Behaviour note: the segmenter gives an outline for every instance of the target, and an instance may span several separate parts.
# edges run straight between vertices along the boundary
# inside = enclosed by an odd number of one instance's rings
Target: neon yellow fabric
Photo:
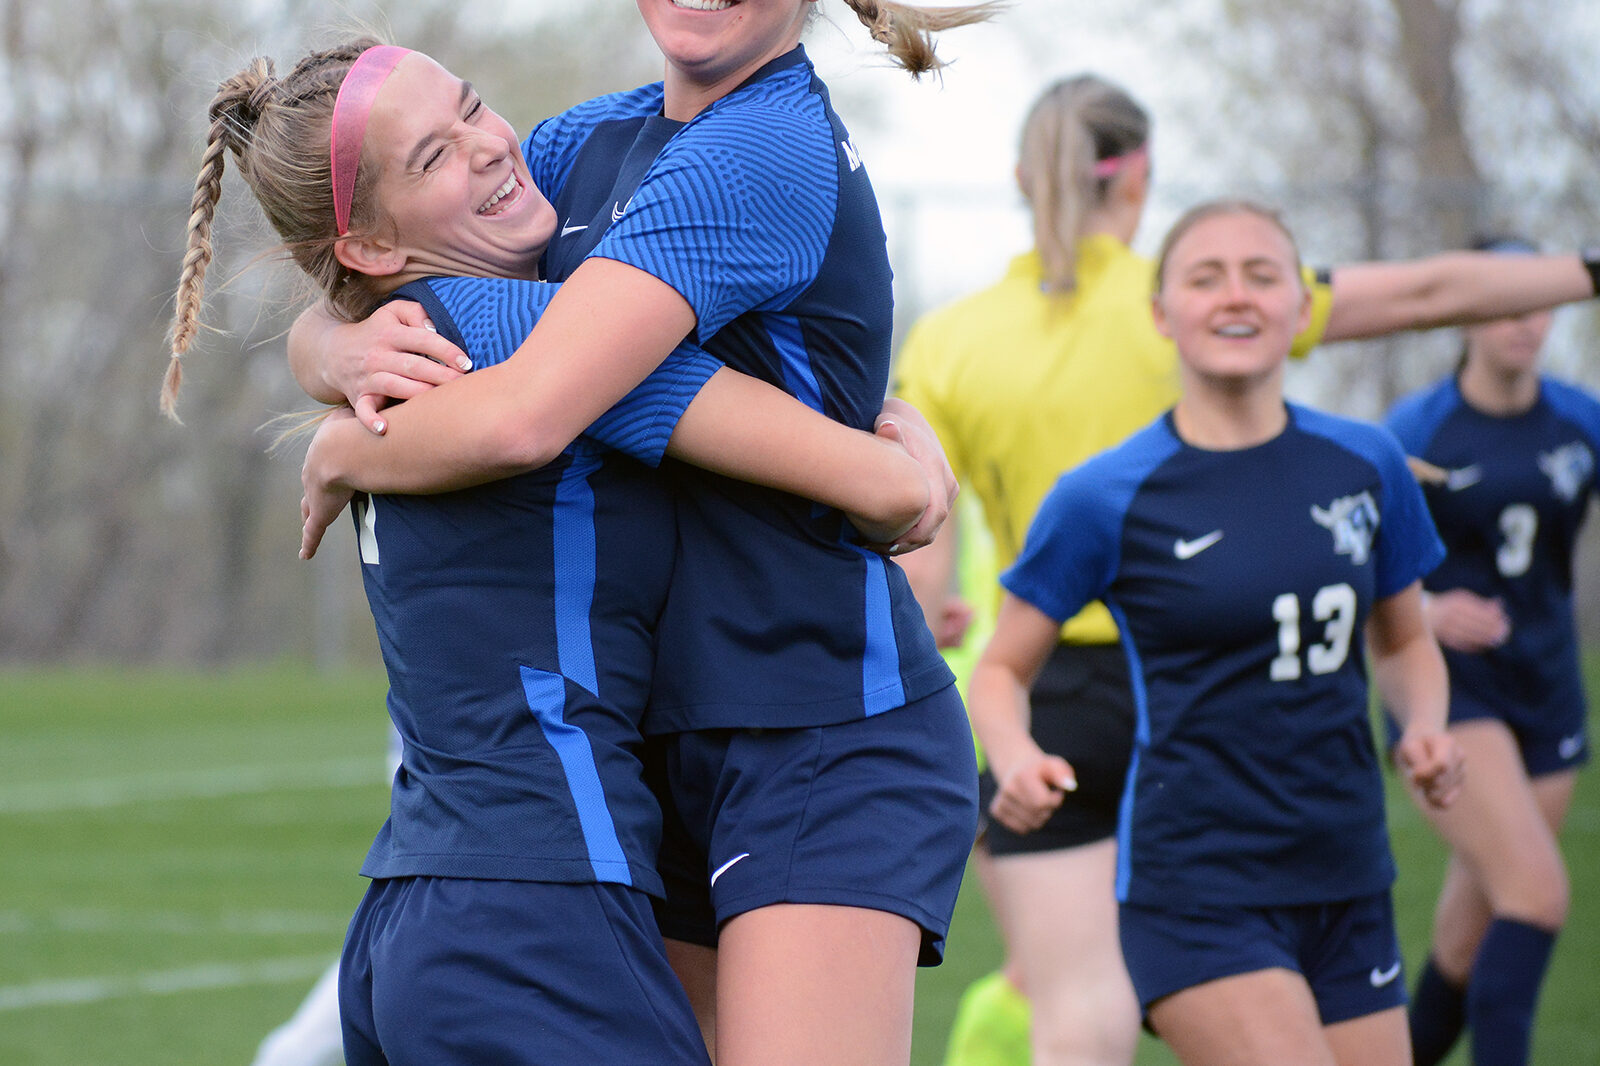
[[[1042,291],[1042,267],[1036,252],[1016,257],[1001,282],[918,320],[908,335],[896,363],[896,392],[922,412],[939,436],[957,476],[980,500],[994,544],[997,574],[1016,558],[1037,508],[1059,474],[1131,435],[1177,402],[1179,381],[1175,347],[1156,331],[1150,308],[1155,265],[1110,235],[1096,234],[1079,241],[1076,293],[1050,297]],[[1064,625],[1062,639],[1074,643],[1111,643],[1117,635],[1109,613],[1097,602]],[[1331,291],[1307,274],[1314,300],[1311,326],[1297,338],[1293,355],[1304,355],[1321,339],[1331,305]]]
[[[943,1066],[1031,1066],[1031,1005],[1001,972],[993,972],[973,982],[962,995],[953,1024]]]

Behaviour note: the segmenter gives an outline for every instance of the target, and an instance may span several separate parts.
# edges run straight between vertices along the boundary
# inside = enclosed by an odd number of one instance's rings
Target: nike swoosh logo
[[[1478,483],[1482,479],[1483,473],[1479,465],[1474,465],[1449,471],[1446,480],[1446,488],[1452,492],[1458,492]]]
[[[1224,532],[1219,529],[1198,538],[1190,540],[1179,539],[1175,540],[1173,550],[1174,556],[1180,560],[1187,560],[1199,554],[1215,544],[1222,539]]]
[[[718,879],[733,866],[743,860],[749,857],[751,853],[741,853],[726,862],[717,869],[711,876],[710,881],[710,885],[714,887]]]
[[[1570,736],[1561,738],[1558,742],[1558,754],[1564,760],[1573,759],[1582,751],[1584,736],[1581,732]]]
[[[1399,975],[1401,971],[1401,962],[1397,961],[1387,970],[1374,967],[1369,974],[1370,985],[1375,988],[1381,988],[1393,982]]]
[[[561,236],[565,236],[588,228],[588,224],[574,226],[574,225],[566,224],[561,231]]]

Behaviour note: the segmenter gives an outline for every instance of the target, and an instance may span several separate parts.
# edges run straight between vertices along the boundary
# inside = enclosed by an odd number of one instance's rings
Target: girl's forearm
[[[1541,310],[1595,296],[1595,285],[1579,255],[1551,256],[1498,255],[1486,252],[1450,252],[1412,261],[1360,263],[1337,268],[1332,275],[1332,305],[1323,339],[1330,341],[1369,338],[1400,331],[1469,324]]]
[[[903,448],[873,435],[838,423],[770,384],[727,369],[718,370],[689,405],[673,434],[667,450],[673,457],[733,478],[789,492],[845,511],[868,528],[861,531],[871,539],[888,541],[914,523],[929,503],[929,486],[921,467]]]
[[[1436,644],[1429,640],[1416,642],[1399,652],[1374,661],[1374,674],[1380,693],[1407,732],[1438,732],[1446,727],[1448,715],[1448,681],[1446,667]]]

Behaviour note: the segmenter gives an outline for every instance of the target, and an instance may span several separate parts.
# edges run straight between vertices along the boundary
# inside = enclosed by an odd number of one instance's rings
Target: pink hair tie
[[[1106,158],[1098,161],[1094,164],[1093,173],[1095,178],[1105,180],[1115,176],[1129,165],[1145,157],[1148,153],[1148,145],[1142,145],[1137,148],[1122,155]]]
[[[342,237],[348,233],[352,201],[366,127],[378,90],[402,58],[412,53],[410,49],[382,44],[363,51],[352,64],[341,84],[335,102],[330,132],[331,179],[337,232]]]

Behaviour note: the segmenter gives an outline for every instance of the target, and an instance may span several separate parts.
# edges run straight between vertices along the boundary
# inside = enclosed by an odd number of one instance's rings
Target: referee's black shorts
[[[1031,733],[1043,751],[1065,757],[1075,770],[1078,788],[1065,794],[1061,806],[1041,829],[1020,835],[986,817],[997,788],[994,777],[986,768],[980,778],[980,810],[984,817],[983,841],[994,856],[1045,852],[1094,842],[1114,836],[1133,743],[1135,716],[1126,655],[1120,645],[1059,645],[1047,660],[1031,692]]]

